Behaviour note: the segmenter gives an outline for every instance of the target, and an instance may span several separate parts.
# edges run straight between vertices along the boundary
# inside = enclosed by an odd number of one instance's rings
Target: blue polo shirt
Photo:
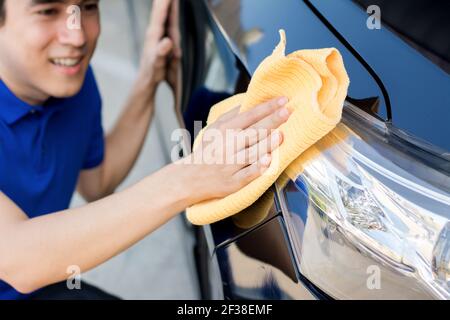
[[[101,121],[101,99],[92,69],[89,68],[83,86],[79,93],[72,97],[63,99],[51,98],[42,106],[32,106],[24,102],[15,96],[0,79],[0,191],[8,197],[31,218],[67,209],[71,201],[80,171],[84,169],[91,169],[101,164],[104,156],[104,139]],[[19,294],[11,286],[0,280],[0,299],[14,299],[27,298],[28,296]]]

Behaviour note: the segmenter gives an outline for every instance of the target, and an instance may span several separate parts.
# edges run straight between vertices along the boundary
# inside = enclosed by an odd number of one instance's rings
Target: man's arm
[[[207,130],[217,130],[226,141],[205,141],[189,156],[164,168],[128,189],[82,207],[30,219],[13,202],[0,192],[0,278],[22,292],[26,293],[67,278],[67,267],[75,265],[85,272],[105,261],[127,248],[163,224],[190,205],[204,200],[226,196],[240,189],[262,174],[270,164],[270,153],[283,142],[281,133],[269,131],[280,126],[289,116],[289,112],[284,108],[279,108],[287,102],[274,100],[243,113],[238,113],[238,107],[225,114]],[[248,134],[255,129],[264,129],[263,134],[254,135]],[[249,140],[235,138],[240,137],[254,137]],[[230,136],[228,130],[232,130],[234,134]]]
[[[75,264],[84,272],[104,262],[132,245],[182,211],[191,202],[187,188],[188,184],[184,180],[188,180],[187,171],[178,165],[172,164],[126,190],[85,206],[32,219],[28,219],[26,215],[5,196],[0,193],[0,277],[21,292],[28,293],[49,284],[68,279],[67,268]]]
[[[171,0],[158,0],[153,3],[150,21],[147,32],[138,75],[135,84],[118,121],[111,132],[106,136],[105,151],[105,157],[103,162],[99,167],[81,172],[78,184],[78,191],[87,201],[94,201],[111,194],[124,179],[132,168],[141,150],[148,132],[154,111],[155,95],[158,84],[166,78],[166,59],[174,47],[174,43],[170,38],[164,37],[164,26],[168,16]]]

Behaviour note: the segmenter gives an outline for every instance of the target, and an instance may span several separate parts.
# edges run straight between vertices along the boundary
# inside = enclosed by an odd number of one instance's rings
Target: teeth
[[[78,64],[81,60],[79,59],[61,58],[59,59],[52,59],[52,62],[57,65],[68,67],[72,67]]]

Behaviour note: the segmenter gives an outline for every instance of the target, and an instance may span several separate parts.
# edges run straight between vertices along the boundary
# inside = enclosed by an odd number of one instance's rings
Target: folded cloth
[[[258,67],[253,76],[246,93],[233,96],[213,106],[208,117],[207,127],[202,130],[197,137],[194,144],[194,151],[202,137],[203,132],[222,115],[236,106],[240,105],[240,112],[244,112],[268,100],[283,96],[288,98],[290,102],[286,106],[292,113],[288,121],[279,127],[284,137],[283,144],[272,153],[272,162],[265,173],[240,190],[223,198],[204,201],[194,205],[186,210],[187,217],[190,222],[197,225],[205,225],[224,219],[242,211],[256,201],[276,180],[287,167],[307,149],[333,129],[339,122],[341,118],[343,103],[347,94],[349,79],[344,66],[342,58],[337,49],[333,48],[310,50],[300,50],[285,56],[285,50],[286,40],[284,31],[280,30],[280,42],[269,57],[264,60]]]
[[[251,205],[240,212],[232,216],[232,220],[235,226],[242,229],[249,229],[264,221],[269,214],[271,209],[274,204],[274,192],[269,189]]]

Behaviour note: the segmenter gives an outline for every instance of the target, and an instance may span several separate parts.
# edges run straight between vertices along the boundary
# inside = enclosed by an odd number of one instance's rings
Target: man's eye
[[[97,3],[93,3],[91,4],[86,4],[83,6],[83,10],[88,11],[97,11],[98,9],[98,5]]]
[[[37,12],[39,15],[48,16],[53,16],[58,14],[58,10],[54,8],[47,8],[49,9],[44,9],[40,10]]]

